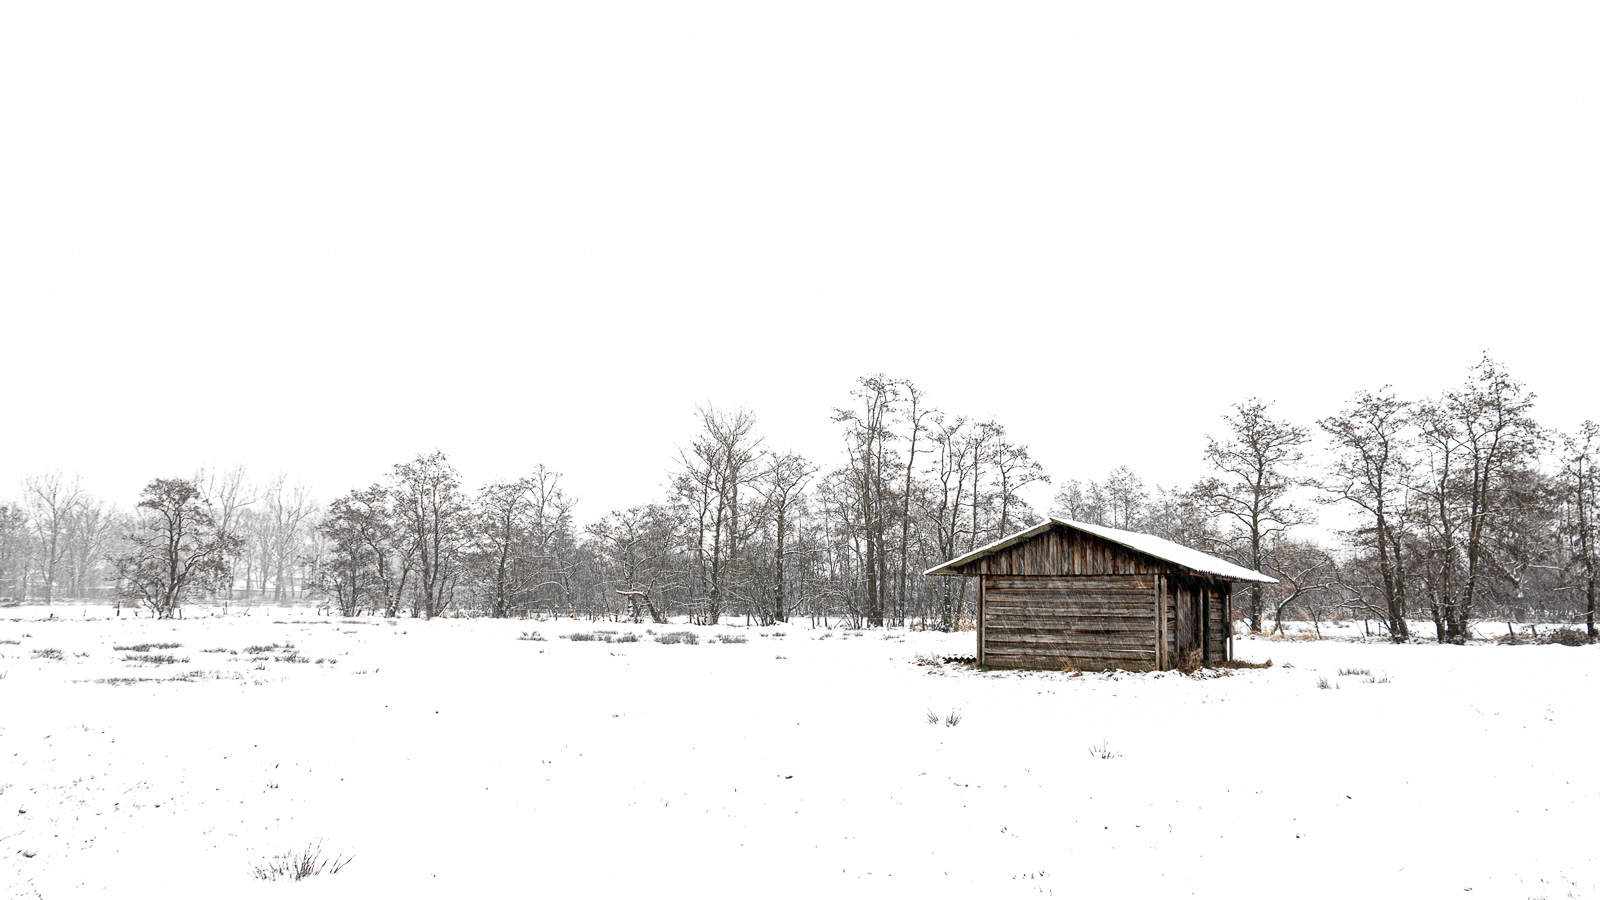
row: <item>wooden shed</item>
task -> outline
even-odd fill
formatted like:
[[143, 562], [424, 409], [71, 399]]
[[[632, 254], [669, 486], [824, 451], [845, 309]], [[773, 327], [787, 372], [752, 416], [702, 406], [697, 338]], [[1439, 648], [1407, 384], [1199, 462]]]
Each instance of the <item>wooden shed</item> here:
[[1057, 519], [1052, 519], [928, 570], [927, 575], [978, 577], [978, 663], [994, 667], [1060, 670], [1064, 668], [1147, 670], [1170, 669], [1182, 663], [1213, 663], [1230, 659], [1231, 588], [1234, 582], [1276, 583], [1271, 577], [1152, 535]]

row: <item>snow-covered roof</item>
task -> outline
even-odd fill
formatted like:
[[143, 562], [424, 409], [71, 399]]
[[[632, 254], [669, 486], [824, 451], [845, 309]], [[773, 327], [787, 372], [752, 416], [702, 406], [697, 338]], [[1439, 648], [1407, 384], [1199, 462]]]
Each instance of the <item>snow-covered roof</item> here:
[[1195, 572], [1238, 582], [1277, 583], [1276, 579], [1216, 557], [1153, 535], [1068, 520], [1050, 518], [1033, 527], [1006, 537], [971, 552], [963, 556], [927, 570], [925, 575], [955, 575], [957, 568], [1040, 534], [1055, 526], [1063, 526], [1081, 531]]

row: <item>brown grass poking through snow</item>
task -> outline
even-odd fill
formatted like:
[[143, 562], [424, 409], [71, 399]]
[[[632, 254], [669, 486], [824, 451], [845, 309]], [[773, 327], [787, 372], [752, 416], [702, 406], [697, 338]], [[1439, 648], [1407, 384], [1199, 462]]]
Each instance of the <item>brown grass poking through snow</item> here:
[[272, 857], [252, 867], [252, 874], [256, 879], [269, 881], [284, 880], [299, 881], [320, 873], [337, 874], [351, 861], [354, 857], [325, 857], [320, 841], [301, 851], [290, 851]]

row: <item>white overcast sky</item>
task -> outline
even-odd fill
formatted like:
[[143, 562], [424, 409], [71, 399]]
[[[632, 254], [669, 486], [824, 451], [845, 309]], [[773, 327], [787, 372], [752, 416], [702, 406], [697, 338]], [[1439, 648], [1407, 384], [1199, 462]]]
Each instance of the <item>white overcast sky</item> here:
[[0, 497], [19, 494], [23, 475], [60, 469], [124, 507], [150, 478], [233, 464], [303, 480], [325, 502], [423, 450], [446, 449], [471, 484], [520, 475], [539, 462], [564, 472], [584, 520], [656, 498], [700, 403], [752, 408], [769, 443], [836, 465], [841, 442], [828, 414], [865, 372], [912, 378], [941, 409], [1000, 420], [1059, 479], [1100, 477], [1121, 462], [1169, 486], [1200, 476], [1203, 442], [1232, 402], [1257, 394], [1304, 425], [1336, 411], [1355, 390], [1389, 384], [1414, 397], [1457, 384], [1486, 349], [1538, 393], [1540, 421], [1567, 430], [1600, 413], [1593, 391], [1600, 212], [1600, 7], [1593, 3], [939, 3], [449, 2], [16, 2], [0, 8], [0, 349], [6, 405], [0, 428]]

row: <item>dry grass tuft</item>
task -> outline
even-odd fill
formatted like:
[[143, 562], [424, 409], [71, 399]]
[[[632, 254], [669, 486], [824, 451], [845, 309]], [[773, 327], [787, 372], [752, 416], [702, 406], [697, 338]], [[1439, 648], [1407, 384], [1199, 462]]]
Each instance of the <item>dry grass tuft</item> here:
[[141, 653], [130, 653], [123, 656], [124, 661], [137, 665], [165, 665], [181, 663], [186, 663], [190, 661], [188, 657], [179, 658], [171, 655]]
[[1583, 646], [1589, 643], [1587, 636], [1584, 632], [1569, 627], [1557, 629], [1538, 635], [1538, 644], [1557, 644], [1565, 646]]
[[354, 857], [324, 857], [320, 841], [301, 851], [290, 851], [273, 857], [252, 867], [251, 873], [256, 879], [269, 881], [284, 880], [299, 881], [320, 873], [337, 874], [351, 861]]

